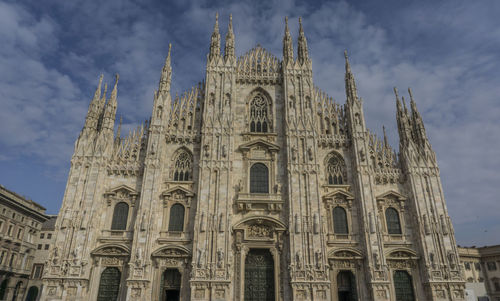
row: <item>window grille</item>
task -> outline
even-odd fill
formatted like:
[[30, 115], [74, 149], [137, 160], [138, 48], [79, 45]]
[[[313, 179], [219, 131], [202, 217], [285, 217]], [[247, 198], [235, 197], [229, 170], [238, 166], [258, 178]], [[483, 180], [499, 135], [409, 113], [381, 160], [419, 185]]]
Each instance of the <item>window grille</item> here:
[[347, 215], [345, 209], [339, 206], [338, 206], [333, 209], [334, 233], [337, 234], [348, 234], [348, 230]]
[[127, 224], [128, 215], [129, 207], [127, 203], [121, 202], [117, 204], [116, 205], [114, 211], [111, 228], [111, 230], [126, 230]]
[[184, 225], [184, 214], [185, 210], [183, 205], [179, 204], [175, 204], [171, 207], [170, 212], [170, 214], [168, 231], [183, 231]]
[[250, 193], [269, 193], [269, 174], [268, 169], [265, 164], [259, 163], [255, 163], [250, 169]]
[[97, 301], [114, 301], [118, 300], [119, 288], [120, 284], [121, 272], [115, 267], [108, 267], [102, 272], [98, 292]]
[[250, 102], [250, 132], [264, 133], [268, 132], [269, 128], [269, 115], [268, 110], [269, 104], [266, 98], [261, 93], [257, 93]]
[[396, 301], [413, 301], [415, 300], [412, 282], [411, 276], [405, 271], [395, 271], [394, 276], [394, 284], [396, 296]]
[[391, 207], [387, 208], [385, 213], [386, 217], [387, 229], [389, 234], [402, 234], [400, 222], [399, 215], [396, 209], [395, 209]]

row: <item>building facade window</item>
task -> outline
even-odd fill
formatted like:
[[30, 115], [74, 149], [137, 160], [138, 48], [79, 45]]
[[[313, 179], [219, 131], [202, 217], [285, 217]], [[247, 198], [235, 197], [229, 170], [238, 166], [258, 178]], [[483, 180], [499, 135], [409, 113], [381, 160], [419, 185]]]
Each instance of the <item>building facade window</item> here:
[[336, 153], [332, 153], [329, 158], [327, 162], [327, 167], [326, 171], [327, 181], [329, 185], [341, 185], [345, 184], [346, 180], [346, 173], [345, 164], [343, 159], [340, 155]]
[[45, 244], [44, 249], [44, 250], [48, 250], [50, 246], [49, 244]]
[[256, 163], [251, 166], [250, 171], [250, 193], [269, 193], [269, 173], [268, 169], [266, 165], [261, 163]]
[[182, 150], [178, 155], [175, 162], [174, 169], [173, 180], [176, 181], [188, 181], [192, 179], [192, 158], [191, 154], [184, 150]]
[[466, 270], [471, 270], [471, 266], [470, 262], [464, 262], [464, 266]]
[[52, 233], [48, 233], [47, 235], [47, 239], [51, 239], [52, 237]]
[[127, 224], [129, 207], [127, 203], [123, 202], [121, 202], [116, 204], [113, 215], [112, 221], [111, 230], [126, 230]]
[[385, 213], [387, 228], [388, 233], [391, 234], [402, 234], [400, 221], [399, 214], [396, 209], [390, 207], [386, 209]]
[[338, 206], [333, 209], [334, 234], [348, 234], [348, 226], [347, 215], [345, 209], [340, 206]]
[[250, 126], [250, 132], [261, 133], [268, 133], [270, 125], [269, 114], [269, 103], [266, 97], [262, 93], [258, 93], [253, 96], [250, 102], [250, 118], [249, 122]]
[[170, 212], [168, 231], [179, 231], [179, 232], [183, 231], [184, 227], [184, 219], [185, 209], [183, 205], [179, 204], [175, 204], [171, 207]]
[[35, 279], [41, 279], [42, 274], [43, 270], [43, 264], [34, 264], [33, 267], [32, 274], [32, 278]]
[[480, 271], [481, 269], [480, 264], [481, 263], [478, 262], [474, 263], [474, 266], [476, 271]]
[[45, 234], [43, 233], [40, 234], [40, 239], [44, 239], [45, 238]]
[[495, 262], [493, 261], [489, 261], [491, 262], [487, 262], [487, 265], [488, 271], [493, 271], [497, 270], [497, 267]]
[[42, 244], [38, 244], [37, 249], [40, 250], [42, 249]]

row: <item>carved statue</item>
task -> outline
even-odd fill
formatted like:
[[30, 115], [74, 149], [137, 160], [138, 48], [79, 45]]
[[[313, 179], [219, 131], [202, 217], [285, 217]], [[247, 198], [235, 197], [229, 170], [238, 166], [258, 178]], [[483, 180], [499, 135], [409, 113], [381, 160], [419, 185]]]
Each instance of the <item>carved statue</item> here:
[[217, 254], [217, 266], [218, 268], [222, 268], [223, 267], [224, 255], [224, 251], [223, 253], [222, 249], [218, 249]]

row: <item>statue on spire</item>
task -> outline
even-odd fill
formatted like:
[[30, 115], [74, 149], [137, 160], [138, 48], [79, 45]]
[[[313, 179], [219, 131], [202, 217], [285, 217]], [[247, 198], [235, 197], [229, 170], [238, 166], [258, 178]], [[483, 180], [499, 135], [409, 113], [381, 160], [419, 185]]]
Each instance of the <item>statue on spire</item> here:
[[164, 66], [162, 70], [162, 73], [159, 85], [159, 92], [162, 93], [166, 93], [170, 91], [171, 75], [172, 71], [171, 66], [171, 45], [169, 42], [169, 48], [167, 57]]
[[300, 16], [299, 18], [299, 27], [298, 48], [298, 59], [301, 64], [308, 61], [309, 59], [308, 55], [308, 51], [307, 40], [305, 36], [302, 24], [302, 20]]
[[216, 19], [214, 27], [214, 30], [211, 37], [210, 50], [209, 56], [210, 60], [212, 60], [220, 56], [220, 37], [218, 21], [218, 13], [216, 13]]
[[345, 76], [345, 85], [347, 100], [352, 101], [358, 100], [357, 91], [354, 76], [351, 70], [350, 64], [348, 58], [347, 50], [344, 51], [345, 61], [345, 67], [346, 71]]
[[292, 38], [289, 31], [288, 22], [288, 17], [285, 17], [285, 34], [283, 40], [283, 60], [286, 62], [293, 61], [293, 45]]
[[226, 35], [225, 41], [224, 58], [227, 62], [228, 59], [234, 59], [235, 55], [235, 40], [232, 23], [232, 14], [230, 14], [228, 27], [228, 31]]

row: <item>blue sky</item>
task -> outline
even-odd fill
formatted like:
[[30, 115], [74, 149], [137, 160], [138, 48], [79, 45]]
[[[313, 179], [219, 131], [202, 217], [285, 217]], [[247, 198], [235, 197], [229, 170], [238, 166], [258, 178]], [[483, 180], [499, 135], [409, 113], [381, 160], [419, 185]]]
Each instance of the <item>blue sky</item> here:
[[345, 102], [343, 50], [348, 48], [360, 95], [363, 99], [368, 127], [379, 134], [383, 125], [387, 126], [390, 143], [398, 149], [395, 113], [395, 102], [392, 89], [395, 85], [402, 91], [412, 88], [440, 165], [444, 192], [459, 245], [500, 244], [500, 98], [500, 1], [330, 1], [309, 3], [290, 0], [280, 1], [133, 1], [127, 0], [87, 1], [0, 1], [0, 147], [0, 184], [44, 205], [50, 213], [57, 213], [62, 200], [74, 142], [80, 131], [100, 73], [104, 74], [106, 82], [113, 83], [113, 73], [120, 73], [118, 114], [123, 116], [125, 133], [150, 116], [153, 96], [169, 44], [173, 43], [173, 92], [181, 93], [203, 79], [210, 37], [216, 11], [220, 13], [221, 32], [225, 35], [229, 13], [233, 14], [237, 54], [241, 55], [258, 43], [280, 57], [285, 16], [289, 16], [292, 35], [296, 44], [298, 25], [298, 16], [302, 16], [313, 64], [315, 83], [340, 103]]

